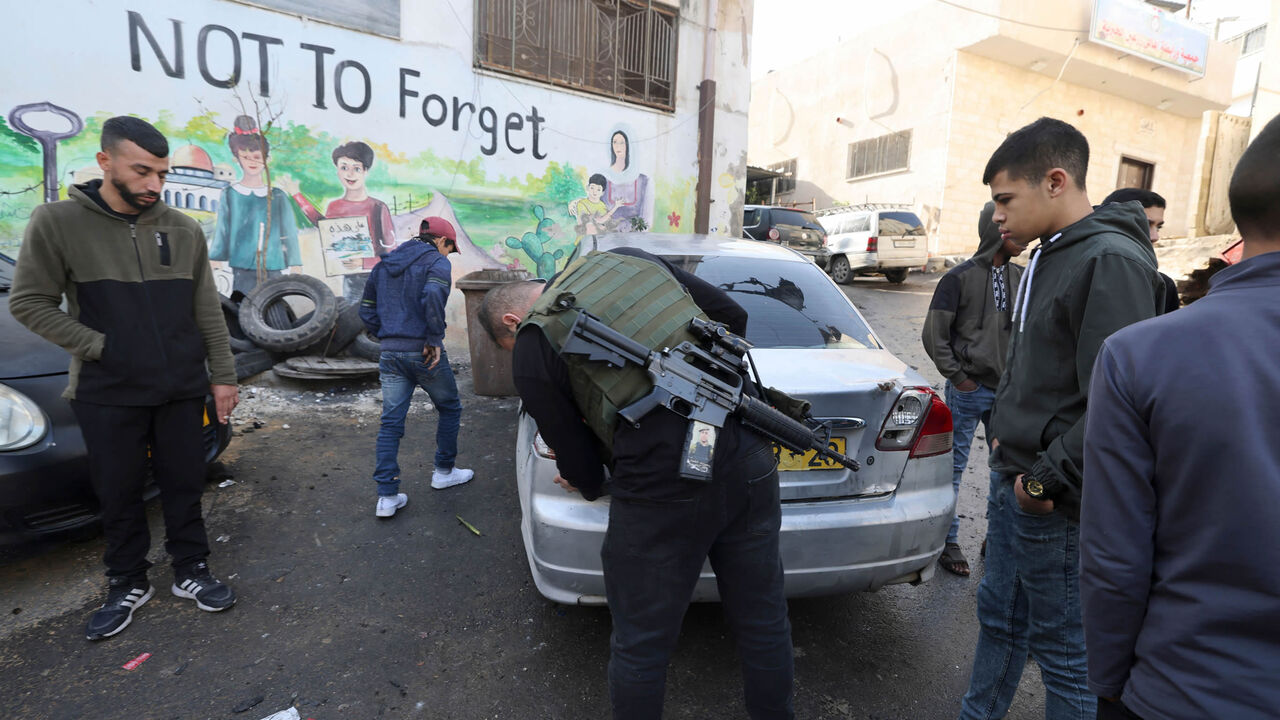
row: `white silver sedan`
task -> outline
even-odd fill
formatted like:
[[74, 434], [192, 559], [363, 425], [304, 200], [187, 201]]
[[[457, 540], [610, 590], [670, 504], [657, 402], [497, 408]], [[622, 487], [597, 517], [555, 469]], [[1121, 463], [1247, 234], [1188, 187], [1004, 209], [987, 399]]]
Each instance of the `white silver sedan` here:
[[[749, 314], [747, 338], [755, 347], [749, 352], [763, 383], [811, 401], [814, 416], [832, 423], [834, 448], [860, 461], [860, 470], [852, 471], [814, 456], [778, 449], [782, 505], [780, 544], [787, 597], [821, 596], [878, 589], [887, 584], [928, 581], [942, 550], [955, 503], [951, 480], [951, 414], [923, 377], [885, 349], [856, 308], [824, 272], [803, 256], [777, 245], [700, 235], [621, 234], [585, 237], [574, 254], [631, 246], [652, 252], [726, 290]], [[517, 439], [517, 483], [522, 513], [522, 534], [531, 572], [540, 593], [552, 601], [568, 604], [606, 604], [600, 552], [608, 521], [608, 495], [591, 503], [556, 486], [554, 452], [544, 443], [532, 418], [521, 411]], [[717, 601], [718, 591], [709, 563], [695, 588], [694, 601]]]

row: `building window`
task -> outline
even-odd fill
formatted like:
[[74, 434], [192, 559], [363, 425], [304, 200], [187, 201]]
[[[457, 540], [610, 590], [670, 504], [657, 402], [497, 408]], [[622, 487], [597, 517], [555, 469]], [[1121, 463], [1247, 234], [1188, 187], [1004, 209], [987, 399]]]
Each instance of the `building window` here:
[[796, 171], [797, 163], [796, 159], [791, 159], [786, 161], [770, 165], [767, 169], [773, 172], [779, 173], [774, 190], [777, 194], [789, 193], [794, 192], [796, 185]]
[[1146, 190], [1151, 190], [1154, 171], [1154, 164], [1122, 156], [1120, 160], [1120, 164], [1116, 188], [1138, 188]]
[[849, 144], [847, 179], [853, 179], [877, 175], [909, 169], [912, 131], [907, 130]]
[[1252, 54], [1260, 51], [1265, 48], [1267, 26], [1263, 25], [1244, 34], [1240, 46], [1240, 55], [1243, 56]]
[[398, 38], [400, 34], [400, 0], [362, 0], [355, 2], [348, 0], [238, 0], [242, 3], [323, 21], [346, 28]]
[[653, 0], [476, 0], [476, 66], [670, 110], [674, 108], [677, 44], [677, 11]]

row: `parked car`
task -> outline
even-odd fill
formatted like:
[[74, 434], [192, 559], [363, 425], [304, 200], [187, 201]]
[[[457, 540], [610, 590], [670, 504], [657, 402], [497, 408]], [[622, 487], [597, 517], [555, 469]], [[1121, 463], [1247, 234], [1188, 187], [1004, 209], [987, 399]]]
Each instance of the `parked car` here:
[[927, 236], [919, 216], [906, 205], [869, 204], [831, 208], [817, 212], [817, 219], [827, 231], [828, 249], [831, 258], [827, 268], [833, 279], [842, 284], [849, 283], [857, 275], [883, 274], [889, 282], [899, 284], [905, 281], [909, 269], [923, 267], [928, 259]]
[[[9, 312], [8, 298], [15, 261], [0, 254], [0, 347], [5, 348], [0, 355], [0, 544], [9, 544], [47, 535], [93, 532], [100, 519], [100, 508], [89, 481], [86, 448], [70, 404], [60, 396], [67, 386], [70, 357], [66, 351], [25, 329]], [[230, 427], [210, 421], [216, 414], [211, 395], [206, 400], [204, 435], [207, 461], [213, 462], [230, 441]], [[148, 499], [156, 496], [159, 489], [150, 483], [145, 493]]]
[[[931, 577], [943, 546], [953, 508], [950, 411], [922, 376], [888, 351], [843, 292], [819, 269], [794, 251], [764, 243], [696, 235], [621, 234], [585, 237], [573, 254], [632, 245], [648, 250], [728, 291], [749, 313], [747, 339], [756, 346], [750, 353], [763, 383], [811, 401], [814, 416], [831, 421], [835, 448], [859, 460], [862, 469], [855, 472], [808, 454], [778, 450], [782, 500], [781, 551], [785, 573], [785, 592], [789, 597], [818, 596], [877, 589], [887, 584], [924, 582]], [[522, 513], [521, 531], [531, 573], [541, 595], [564, 604], [605, 604], [600, 552], [608, 520], [608, 496], [589, 503], [555, 485], [554, 453], [541, 438], [533, 418], [521, 411], [516, 442], [517, 485]], [[693, 596], [699, 602], [719, 599], [710, 564], [704, 566]]]
[[820, 267], [826, 268], [830, 257], [827, 245], [827, 232], [812, 213], [802, 209], [753, 205], [745, 205], [743, 223], [744, 238], [770, 242], [794, 249], [809, 258]]

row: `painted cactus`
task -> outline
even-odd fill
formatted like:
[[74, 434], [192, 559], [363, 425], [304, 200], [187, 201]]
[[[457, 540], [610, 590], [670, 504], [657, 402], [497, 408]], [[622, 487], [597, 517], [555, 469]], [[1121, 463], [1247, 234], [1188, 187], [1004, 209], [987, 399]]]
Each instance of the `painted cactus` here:
[[534, 263], [536, 276], [543, 279], [548, 279], [556, 273], [556, 261], [564, 256], [564, 250], [558, 249], [553, 252], [546, 250], [546, 245], [552, 238], [550, 229], [556, 223], [546, 216], [544, 208], [540, 205], [536, 205], [531, 209], [537, 221], [534, 231], [524, 233], [520, 239], [510, 235], [505, 241], [507, 246], [513, 249], [523, 250]]

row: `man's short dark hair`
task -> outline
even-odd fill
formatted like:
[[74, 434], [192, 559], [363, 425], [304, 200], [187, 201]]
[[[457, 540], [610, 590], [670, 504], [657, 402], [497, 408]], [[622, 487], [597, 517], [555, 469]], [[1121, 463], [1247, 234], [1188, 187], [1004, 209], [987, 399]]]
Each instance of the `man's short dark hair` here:
[[1155, 192], [1139, 188], [1121, 188], [1114, 191], [1103, 200], [1102, 205], [1120, 202], [1139, 201], [1144, 208], [1158, 207], [1163, 209], [1167, 207], [1165, 199]]
[[167, 139], [150, 123], [132, 116], [117, 116], [109, 119], [103, 123], [101, 135], [101, 149], [105, 152], [110, 152], [122, 141], [130, 141], [154, 156], [164, 158], [168, 156], [169, 150]]
[[1072, 125], [1053, 118], [1043, 117], [1010, 134], [992, 155], [986, 166], [982, 179], [983, 183], [989, 185], [998, 173], [1005, 171], [1011, 180], [1022, 180], [1038, 185], [1046, 173], [1054, 168], [1063, 168], [1081, 190], [1085, 188], [1089, 151], [1088, 142], [1082, 133]]
[[608, 182], [603, 174], [596, 173], [591, 175], [588, 181], [588, 185], [598, 185], [605, 191], [608, 187]]
[[336, 165], [341, 158], [346, 158], [355, 160], [361, 163], [366, 171], [370, 170], [374, 162], [374, 153], [372, 149], [368, 144], [361, 141], [353, 141], [341, 145], [334, 149], [332, 153], [332, 161]]
[[477, 316], [478, 321], [489, 337], [497, 342], [501, 334], [506, 334], [506, 329], [501, 320], [502, 315], [515, 309], [523, 297], [526, 287], [532, 284], [542, 285], [539, 281], [529, 280], [521, 280], [502, 284], [488, 291], [482, 300]]
[[1232, 176], [1228, 191], [1228, 197], [1232, 216], [1241, 234], [1246, 237], [1257, 235], [1270, 238], [1280, 238], [1280, 118], [1273, 118], [1245, 150]]

